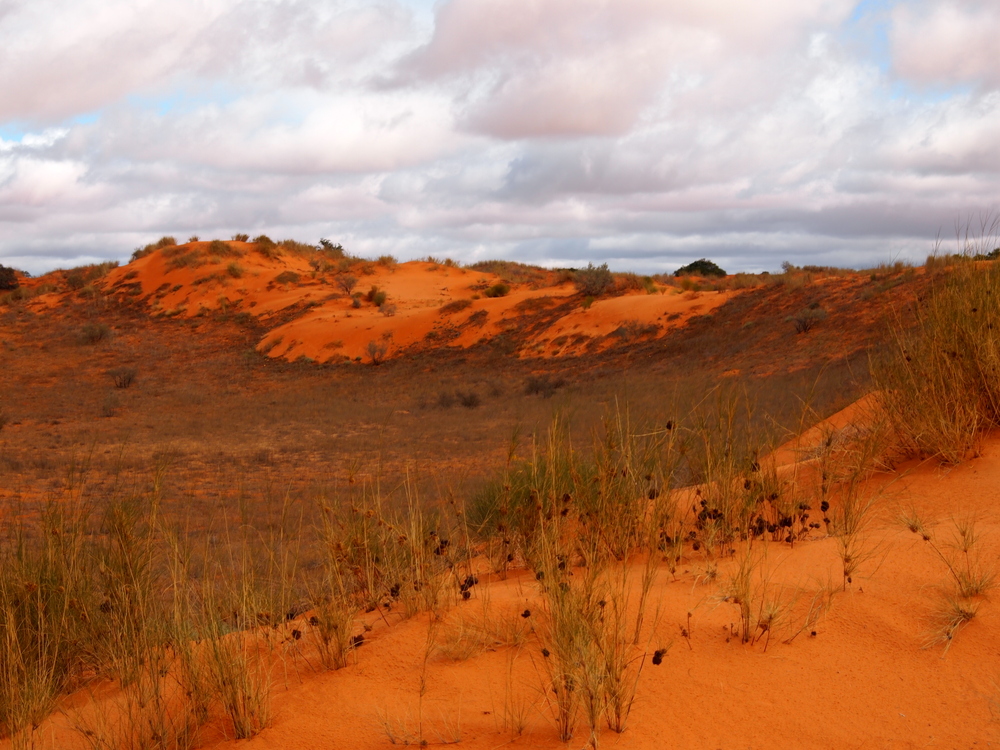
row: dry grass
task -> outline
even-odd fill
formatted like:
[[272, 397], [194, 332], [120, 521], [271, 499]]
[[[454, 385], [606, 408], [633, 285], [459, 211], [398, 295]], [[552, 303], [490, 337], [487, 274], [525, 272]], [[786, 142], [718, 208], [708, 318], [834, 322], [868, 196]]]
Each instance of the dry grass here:
[[952, 259], [946, 268], [934, 274], [927, 296], [916, 305], [916, 326], [910, 329], [902, 323], [903, 316], [897, 313], [894, 336], [888, 354], [873, 361], [874, 382], [882, 393], [882, 407], [899, 440], [901, 449], [906, 453], [937, 458], [948, 463], [957, 463], [978, 452], [984, 432], [1000, 424], [1000, 341], [993, 332], [1000, 324], [1000, 267], [994, 263], [983, 264], [974, 260], [974, 251], [981, 245], [992, 245], [998, 225], [995, 221], [977, 240], [966, 237], [963, 255]]

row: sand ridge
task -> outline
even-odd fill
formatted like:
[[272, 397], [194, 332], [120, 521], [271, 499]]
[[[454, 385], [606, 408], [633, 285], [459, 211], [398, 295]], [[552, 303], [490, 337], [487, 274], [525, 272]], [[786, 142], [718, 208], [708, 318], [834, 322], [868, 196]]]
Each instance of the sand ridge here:
[[[288, 252], [260, 253], [252, 243], [226, 242], [227, 252], [213, 254], [211, 242], [196, 242], [157, 250], [109, 273], [104, 286], [124, 297], [128, 293], [145, 301], [153, 315], [190, 317], [219, 312], [251, 315], [268, 329], [257, 349], [271, 357], [322, 362], [372, 361], [372, 354], [385, 359], [409, 351], [447, 346], [464, 348], [485, 342], [543, 318], [543, 325], [533, 325], [521, 350], [521, 356], [548, 357], [597, 352], [636, 340], [657, 338], [695, 316], [709, 313], [738, 292], [684, 292], [662, 286], [654, 295], [644, 290], [584, 301], [572, 284], [553, 278], [548, 286], [509, 283], [503, 296], [489, 296], [488, 289], [505, 282], [498, 276], [449, 264], [418, 261], [399, 263], [356, 262], [343, 270], [318, 269], [303, 255]], [[337, 283], [343, 276], [354, 276], [356, 283], [350, 294]], [[380, 307], [372, 303], [373, 288], [384, 292], [387, 300]], [[54, 305], [56, 300], [39, 297], [35, 304]]]

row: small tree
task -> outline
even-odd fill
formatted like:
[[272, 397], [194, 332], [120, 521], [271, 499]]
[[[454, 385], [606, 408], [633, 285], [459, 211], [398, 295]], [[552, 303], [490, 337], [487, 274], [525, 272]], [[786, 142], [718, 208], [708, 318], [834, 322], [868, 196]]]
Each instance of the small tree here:
[[20, 286], [14, 269], [0, 265], [0, 290], [15, 290]]
[[677, 277], [694, 275], [706, 277], [723, 277], [727, 275], [726, 271], [713, 262], [703, 258], [683, 266], [675, 271], [674, 276]]
[[344, 293], [350, 295], [352, 291], [355, 287], [358, 281], [356, 277], [349, 275], [341, 275], [336, 278], [337, 285], [342, 289]]

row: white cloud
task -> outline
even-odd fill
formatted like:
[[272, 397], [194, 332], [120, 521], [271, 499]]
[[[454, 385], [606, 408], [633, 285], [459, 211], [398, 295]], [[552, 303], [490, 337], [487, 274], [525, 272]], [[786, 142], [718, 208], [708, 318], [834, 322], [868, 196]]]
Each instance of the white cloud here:
[[167, 4], [141, 0], [86, 0], [70, 5], [54, 0], [8, 0], [0, 9], [0, 252], [34, 272], [75, 258], [126, 257], [134, 246], [164, 233], [226, 236], [238, 230], [313, 240], [333, 236], [359, 252], [478, 258], [493, 254], [569, 265], [606, 259], [622, 267], [655, 270], [713, 254], [733, 268], [775, 267], [781, 259], [863, 264], [900, 251], [919, 258], [960, 213], [1000, 204], [1000, 71], [987, 51], [1000, 26], [1000, 10], [991, 2], [928, 0], [900, 3], [886, 15], [892, 60], [887, 68], [852, 35], [855, 0], [777, 0], [767, 3], [702, 0], [442, 0], [432, 15], [401, 0], [181, 0]]

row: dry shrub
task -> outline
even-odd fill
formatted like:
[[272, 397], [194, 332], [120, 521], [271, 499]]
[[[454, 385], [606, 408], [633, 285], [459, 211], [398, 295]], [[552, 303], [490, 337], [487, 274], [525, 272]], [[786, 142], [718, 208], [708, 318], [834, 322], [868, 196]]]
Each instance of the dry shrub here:
[[471, 306], [473, 302], [469, 299], [457, 299], [445, 304], [439, 310], [440, 315], [450, 315], [461, 311]]

